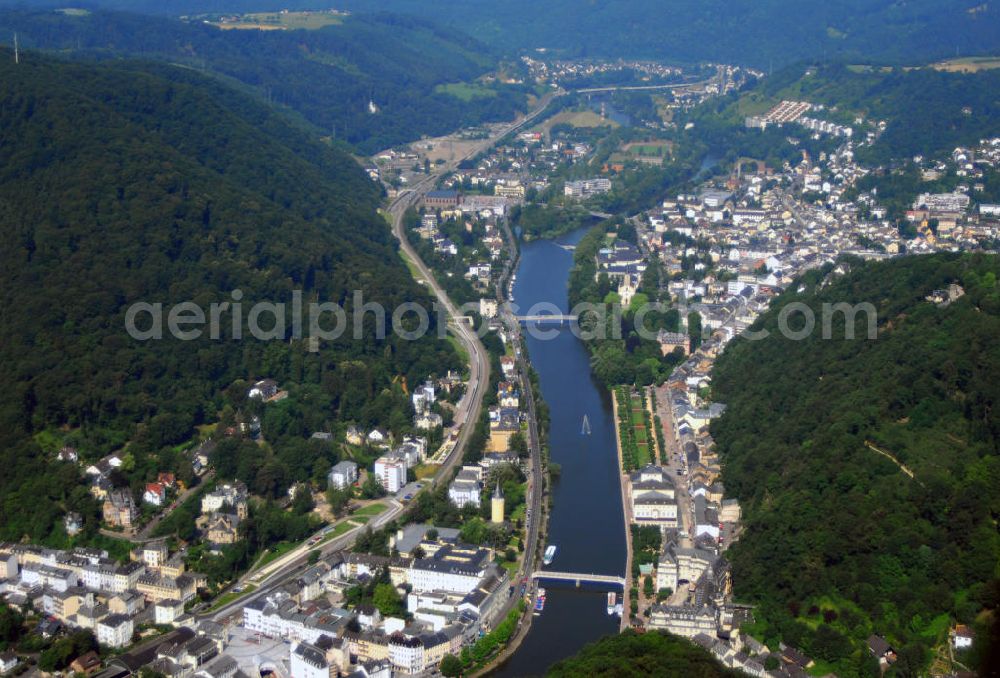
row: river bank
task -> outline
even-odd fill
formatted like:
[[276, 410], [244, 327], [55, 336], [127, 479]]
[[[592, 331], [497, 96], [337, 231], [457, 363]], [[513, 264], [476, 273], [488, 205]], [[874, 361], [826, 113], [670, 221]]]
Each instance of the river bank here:
[[[631, 587], [636, 583], [632, 581], [632, 567], [633, 549], [630, 525], [631, 523], [628, 479], [625, 470], [620, 428], [615, 425], [615, 432], [616, 448], [619, 467], [620, 493], [623, 510], [624, 527], [626, 538], [626, 554], [625, 583], [622, 596], [622, 612], [620, 618], [620, 630], [623, 631], [630, 626], [631, 606]], [[618, 411], [619, 405], [616, 393], [612, 390], [613, 420], [618, 423]]]

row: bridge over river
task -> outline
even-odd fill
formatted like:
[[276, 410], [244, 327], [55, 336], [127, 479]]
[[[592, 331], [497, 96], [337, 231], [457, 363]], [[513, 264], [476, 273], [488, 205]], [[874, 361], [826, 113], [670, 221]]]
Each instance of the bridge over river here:
[[517, 320], [522, 323], [555, 323], [578, 322], [579, 315], [559, 314], [541, 314], [539, 315], [528, 315], [518, 316]]
[[535, 571], [532, 575], [532, 579], [542, 579], [552, 581], [563, 581], [572, 582], [579, 587], [582, 583], [603, 584], [608, 584], [620, 587], [624, 589], [625, 583], [624, 577], [612, 575], [607, 575], [588, 573], [563, 572], [546, 570]]

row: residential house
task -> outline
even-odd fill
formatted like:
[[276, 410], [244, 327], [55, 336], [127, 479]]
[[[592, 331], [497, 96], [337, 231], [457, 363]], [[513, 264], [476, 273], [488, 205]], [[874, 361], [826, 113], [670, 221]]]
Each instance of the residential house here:
[[276, 381], [272, 379], [265, 379], [257, 381], [248, 391], [247, 397], [251, 399], [268, 400], [274, 397], [278, 392], [278, 386]]
[[239, 528], [241, 520], [237, 514], [217, 513], [210, 519], [205, 531], [208, 541], [215, 545], [226, 545], [236, 543], [239, 539]]
[[139, 513], [131, 493], [128, 489], [119, 489], [109, 492], [102, 508], [103, 518], [106, 523], [114, 527], [120, 527], [126, 529], [132, 529], [139, 516]]
[[143, 496], [143, 501], [156, 506], [162, 506], [166, 498], [166, 488], [162, 483], [157, 482], [146, 484]]
[[520, 431], [520, 414], [515, 408], [507, 408], [495, 407], [490, 409], [489, 414], [490, 432], [489, 451], [498, 452], [507, 452], [510, 448], [510, 438]]
[[414, 417], [414, 427], [420, 430], [431, 430], [443, 426], [443, 420], [442, 416], [436, 413], [428, 411], [424, 411]]
[[99, 644], [114, 648], [123, 648], [131, 643], [134, 630], [134, 621], [124, 614], [112, 614], [97, 622], [96, 634]]
[[332, 467], [328, 476], [328, 482], [331, 487], [338, 489], [344, 489], [352, 485], [357, 481], [359, 476], [357, 463], [347, 460], [343, 460]]
[[479, 466], [463, 466], [449, 486], [448, 494], [450, 502], [460, 509], [470, 504], [478, 508], [481, 504], [482, 470]]
[[89, 676], [101, 670], [102, 663], [98, 654], [94, 651], [90, 651], [72, 660], [69, 666], [71, 673]]
[[361, 446], [364, 442], [365, 437], [362, 430], [356, 426], [352, 425], [347, 428], [345, 439], [348, 444]]

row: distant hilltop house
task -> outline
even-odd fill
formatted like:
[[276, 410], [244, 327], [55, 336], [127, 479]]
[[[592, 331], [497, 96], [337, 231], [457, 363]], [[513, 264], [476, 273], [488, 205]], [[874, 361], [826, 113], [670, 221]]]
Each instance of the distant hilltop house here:
[[935, 304], [940, 307], [945, 307], [965, 295], [964, 288], [952, 282], [947, 288], [933, 290], [929, 295], [925, 297], [925, 300]]
[[254, 383], [254, 385], [249, 389], [246, 396], [250, 399], [268, 400], [278, 394], [278, 386], [276, 381], [272, 379], [263, 379]]

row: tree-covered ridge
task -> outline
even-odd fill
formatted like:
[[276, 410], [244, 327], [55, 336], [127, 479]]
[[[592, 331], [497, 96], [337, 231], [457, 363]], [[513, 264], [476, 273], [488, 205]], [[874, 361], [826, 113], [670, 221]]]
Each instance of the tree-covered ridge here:
[[[501, 50], [533, 50], [544, 46], [551, 53], [576, 57], [627, 57], [673, 59], [680, 61], [737, 61], [765, 67], [808, 57], [864, 56], [905, 62], [919, 59], [990, 52], [1000, 46], [1000, 24], [995, 6], [975, 0], [942, 3], [935, 0], [832, 0], [732, 2], [728, 0], [549, 0], [543, 4], [526, 0], [471, 0], [462, 4], [421, 0], [345, 0], [336, 7], [358, 11], [388, 11], [423, 16], [466, 32]], [[94, 0], [93, 5], [158, 14], [265, 11], [277, 8], [271, 0], [175, 0], [165, 3], [154, 0]], [[315, 0], [288, 0], [280, 5], [289, 8], [316, 8]], [[35, 5], [60, 6], [55, 0], [31, 0]]]
[[[520, 88], [497, 85], [497, 95], [465, 101], [438, 90], [439, 85], [474, 80], [494, 67], [495, 59], [486, 47], [455, 30], [441, 28], [421, 19], [383, 14], [346, 17], [342, 23], [317, 30], [274, 31], [222, 30], [197, 20], [190, 21], [117, 12], [65, 13], [50, 11], [8, 10], [0, 13], [0, 27], [9, 34], [18, 31], [22, 47], [57, 51], [61, 54], [85, 57], [141, 56], [180, 63], [242, 85], [271, 102], [296, 111], [320, 129], [369, 153], [425, 135], [437, 135], [487, 120], [509, 120], [525, 102]], [[377, 113], [369, 112], [369, 101], [376, 103]]]
[[[0, 367], [8, 380], [0, 401], [0, 523], [0, 539], [47, 539], [64, 510], [95, 514], [75, 464], [59, 464], [34, 441], [50, 440], [52, 430], [70, 436], [87, 462], [129, 441], [131, 484], [155, 480], [157, 471], [190, 471], [190, 462], [173, 447], [191, 438], [196, 425], [215, 422], [224, 403], [245, 402], [247, 384], [222, 392], [239, 379], [274, 378], [292, 394], [288, 404], [300, 421], [293, 430], [265, 420], [283, 480], [313, 473], [297, 467], [295, 448], [278, 446], [285, 436], [305, 437], [343, 421], [380, 422], [407, 397], [391, 385], [404, 377], [410, 384], [459, 364], [454, 352], [444, 340], [374, 339], [369, 313], [365, 340], [353, 341], [351, 332], [311, 353], [304, 341], [258, 341], [247, 336], [234, 341], [224, 312], [221, 338], [136, 342], [125, 332], [124, 314], [138, 300], [170, 306], [191, 299], [202, 306], [232, 300], [232, 290], [241, 290], [244, 320], [252, 304], [263, 300], [290, 304], [292, 290], [303, 290], [304, 301], [334, 301], [350, 309], [354, 289], [390, 310], [403, 301], [430, 302], [400, 261], [387, 225], [376, 213], [380, 192], [348, 155], [321, 144], [257, 102], [185, 69], [132, 63], [98, 66], [44, 60], [35, 53], [16, 66], [9, 51], [0, 52], [0, 237], [5, 244], [0, 253]], [[283, 323], [290, 336], [291, 311]], [[267, 313], [260, 326], [271, 327]]]
[[729, 669], [719, 663], [704, 649], [687, 641], [663, 632], [653, 632], [638, 634], [630, 630], [620, 635], [608, 636], [586, 646], [576, 655], [553, 665], [546, 674], [551, 677], [602, 676], [634, 677], [659, 676], [681, 676], [697, 678], [728, 678], [743, 675], [739, 672]]
[[[806, 274], [801, 283], [782, 295], [752, 329], [771, 332], [763, 341], [736, 340], [717, 361], [711, 396], [729, 407], [712, 428], [723, 463], [723, 481], [744, 507], [745, 531], [730, 551], [737, 597], [756, 604], [757, 632], [770, 642], [781, 639], [834, 666], [838, 675], [864, 674], [865, 640], [872, 632], [884, 636], [916, 666], [928, 660], [930, 648], [945, 640], [951, 622], [974, 623], [983, 607], [996, 607], [1000, 540], [996, 520], [1000, 512], [1000, 417], [996, 406], [1000, 398], [1000, 289], [997, 285], [1000, 262], [995, 256], [943, 254], [871, 263], [851, 262], [852, 270], [842, 278], [831, 274], [831, 266]], [[865, 313], [859, 314], [854, 339], [845, 339], [843, 313], [835, 314], [829, 339], [822, 339], [823, 304], [870, 302], [877, 311], [878, 339], [867, 340]], [[816, 316], [816, 330], [800, 342], [780, 336], [777, 318], [791, 302], [806, 303]], [[924, 298], [953, 284], [966, 293], [945, 307]], [[801, 329], [802, 312], [790, 313], [792, 330]]]

